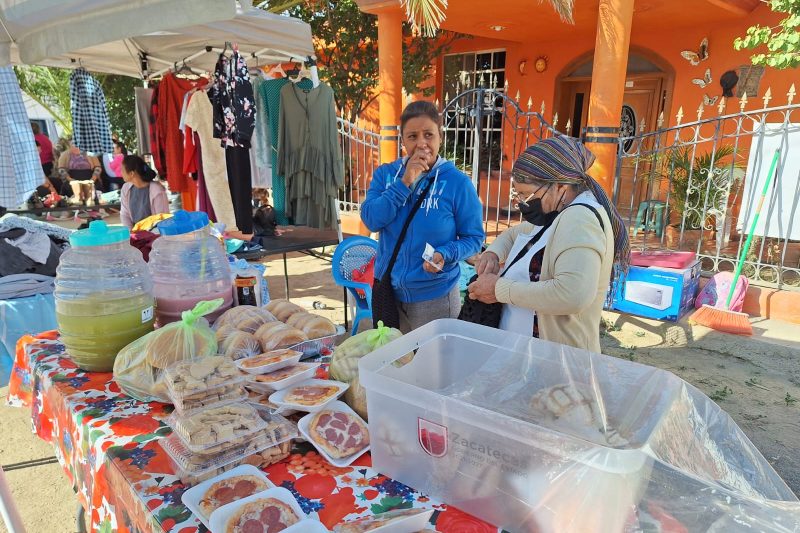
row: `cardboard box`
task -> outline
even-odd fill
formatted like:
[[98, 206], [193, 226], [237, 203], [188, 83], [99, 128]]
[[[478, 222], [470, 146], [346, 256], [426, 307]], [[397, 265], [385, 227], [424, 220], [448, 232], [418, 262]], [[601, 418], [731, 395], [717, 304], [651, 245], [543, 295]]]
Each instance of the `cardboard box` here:
[[631, 266], [625, 282], [618, 287], [613, 304], [613, 310], [659, 320], [676, 321], [687, 312], [693, 309], [694, 302], [699, 290], [700, 262], [696, 261], [685, 269]]

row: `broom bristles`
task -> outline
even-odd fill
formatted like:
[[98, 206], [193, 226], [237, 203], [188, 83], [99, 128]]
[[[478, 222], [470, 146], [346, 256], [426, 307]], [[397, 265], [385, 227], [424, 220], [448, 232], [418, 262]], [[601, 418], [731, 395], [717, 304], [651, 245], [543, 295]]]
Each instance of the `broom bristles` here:
[[753, 331], [750, 323], [748, 314], [715, 307], [705, 304], [688, 319], [690, 323], [698, 324], [723, 332], [740, 335], [752, 335]]

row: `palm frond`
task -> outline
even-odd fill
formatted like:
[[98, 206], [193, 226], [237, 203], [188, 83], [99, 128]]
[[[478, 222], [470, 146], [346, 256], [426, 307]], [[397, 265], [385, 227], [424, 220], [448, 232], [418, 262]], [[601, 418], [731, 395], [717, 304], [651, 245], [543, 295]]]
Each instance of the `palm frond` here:
[[[558, 14], [560, 16], [561, 20], [570, 24], [574, 24], [573, 13], [574, 0], [549, 0], [549, 2], [553, 8]], [[539, 0], [540, 5], [544, 0]]]
[[447, 0], [401, 0], [401, 4], [406, 10], [407, 18], [412, 27], [412, 31], [416, 34], [421, 34], [427, 37], [434, 37], [446, 17], [445, 12], [448, 6]]

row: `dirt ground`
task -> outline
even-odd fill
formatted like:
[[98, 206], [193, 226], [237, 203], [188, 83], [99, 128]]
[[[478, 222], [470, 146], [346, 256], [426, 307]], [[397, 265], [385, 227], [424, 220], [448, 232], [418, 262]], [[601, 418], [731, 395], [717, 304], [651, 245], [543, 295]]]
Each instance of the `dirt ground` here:
[[[748, 357], [730, 354], [736, 350], [718, 351], [698, 348], [662, 345], [660, 337], [644, 329], [619, 329], [606, 323], [602, 338], [605, 353], [672, 371], [713, 398], [727, 411], [795, 492], [800, 494], [800, 454], [795, 450], [800, 438], [800, 400], [800, 360], [777, 363], [768, 357]], [[28, 532], [67, 533], [75, 531], [77, 501], [60, 466], [54, 462], [52, 447], [30, 434], [30, 410], [13, 408], [3, 405], [0, 409], [0, 462], [7, 471], [6, 476]], [[341, 324], [344, 320], [343, 292], [332, 281], [329, 261], [299, 253], [289, 255], [290, 293], [292, 300], [312, 311], [317, 301], [316, 311]], [[277, 258], [266, 262], [268, 285], [272, 299], [285, 297], [282, 260]], [[8, 389], [0, 389], [4, 397]]]
[[602, 337], [603, 353], [671, 371], [706, 394], [727, 412], [795, 493], [800, 496], [800, 454], [798, 450], [800, 440], [800, 359], [788, 363], [751, 353], [719, 351], [695, 347], [663, 346], [659, 337], [645, 330], [622, 331], [605, 322]]

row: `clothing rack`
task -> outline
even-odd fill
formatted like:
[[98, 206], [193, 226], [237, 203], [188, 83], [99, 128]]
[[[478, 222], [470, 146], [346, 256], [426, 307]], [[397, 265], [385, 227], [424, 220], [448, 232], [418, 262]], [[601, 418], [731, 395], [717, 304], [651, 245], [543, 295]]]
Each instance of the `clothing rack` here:
[[[282, 50], [278, 50], [271, 48], [264, 48], [264, 49], [251, 53], [242, 52], [242, 55], [249, 58], [263, 60], [267, 63], [287, 62], [307, 62], [309, 57], [302, 57]], [[207, 46], [204, 49], [188, 56], [179, 62], [184, 63], [188, 63], [208, 53], [216, 53], [220, 54], [226, 51], [229, 47], [222, 48]], [[147, 59], [163, 64], [168, 65], [162, 69], [147, 75], [146, 79], [149, 80], [162, 76], [171, 70], [175, 62], [167, 61], [148, 55]], [[310, 58], [315, 64], [316, 57], [311, 55]]]

